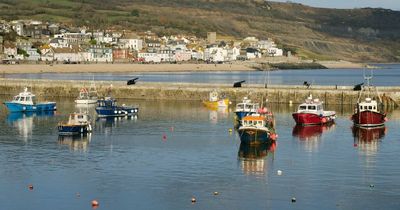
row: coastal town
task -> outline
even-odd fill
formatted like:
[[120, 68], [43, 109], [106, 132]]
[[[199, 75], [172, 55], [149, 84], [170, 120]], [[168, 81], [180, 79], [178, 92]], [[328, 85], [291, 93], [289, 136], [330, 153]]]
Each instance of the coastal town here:
[[220, 35], [215, 32], [208, 32], [206, 37], [199, 37], [184, 34], [161, 36], [150, 31], [136, 32], [125, 30], [98, 30], [85, 27], [77, 27], [67, 26], [57, 23], [51, 23], [32, 20], [16, 20], [12, 21], [0, 21], [0, 56], [3, 64], [30, 63], [44, 63], [48, 64], [57, 63], [69, 64], [88, 63], [175, 63], [188, 62], [221, 63], [250, 60], [258, 58], [291, 56], [291, 52], [279, 48], [272, 38], [246, 37], [240, 39], [233, 37]]

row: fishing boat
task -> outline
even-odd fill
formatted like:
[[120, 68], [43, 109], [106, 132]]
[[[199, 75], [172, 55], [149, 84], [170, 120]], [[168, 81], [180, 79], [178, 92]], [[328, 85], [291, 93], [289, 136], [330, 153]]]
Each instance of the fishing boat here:
[[56, 110], [56, 102], [36, 102], [36, 98], [35, 95], [28, 91], [28, 88], [25, 88], [24, 91], [15, 96], [14, 97], [12, 101], [8, 101], [4, 102], [4, 103], [11, 113], [12, 112], [37, 112], [48, 111], [52, 111]]
[[259, 144], [268, 143], [277, 140], [277, 135], [274, 128], [274, 120], [272, 115], [253, 114], [248, 116], [243, 117], [241, 125], [238, 129], [239, 136], [242, 143], [249, 144]]
[[293, 118], [298, 125], [316, 125], [321, 124], [332, 123], [336, 117], [336, 115], [335, 111], [324, 111], [323, 106], [323, 102], [322, 102], [318, 99], [313, 99], [311, 94], [305, 101], [305, 103], [300, 104], [298, 107], [297, 111], [292, 114]]
[[86, 134], [91, 132], [92, 130], [90, 119], [89, 115], [85, 113], [74, 113], [69, 115], [69, 119], [67, 123], [59, 123], [58, 127], [59, 135], [71, 135]]
[[210, 92], [208, 100], [203, 101], [203, 103], [206, 107], [213, 108], [224, 107], [228, 107], [229, 105], [229, 99], [224, 97], [225, 96], [220, 97], [217, 91], [213, 90], [215, 91]]
[[242, 102], [237, 104], [235, 110], [236, 117], [238, 121], [242, 120], [243, 117], [256, 113], [259, 108], [259, 104], [257, 103], [252, 103], [251, 100], [246, 97], [244, 97]]
[[98, 100], [98, 104], [96, 108], [96, 111], [98, 115], [98, 117], [115, 117], [128, 116], [132, 116], [138, 114], [139, 108], [137, 107], [128, 106], [122, 105], [123, 106], [118, 106], [116, 101], [115, 99], [110, 97], [106, 97], [106, 98]]
[[86, 88], [82, 88], [79, 93], [79, 95], [75, 101], [76, 104], [93, 104], [97, 103], [98, 98], [97, 95], [97, 90], [95, 86], [95, 83], [93, 82], [88, 91]]
[[[386, 115], [383, 111], [383, 104], [380, 96], [378, 93], [377, 88], [370, 85], [370, 81], [372, 78], [372, 76], [366, 77], [364, 75], [364, 79], [367, 80], [367, 85], [362, 87], [357, 102], [354, 113], [351, 118], [355, 126], [362, 127], [376, 127], [383, 126], [387, 120]], [[375, 89], [375, 99], [371, 98], [372, 89]]]

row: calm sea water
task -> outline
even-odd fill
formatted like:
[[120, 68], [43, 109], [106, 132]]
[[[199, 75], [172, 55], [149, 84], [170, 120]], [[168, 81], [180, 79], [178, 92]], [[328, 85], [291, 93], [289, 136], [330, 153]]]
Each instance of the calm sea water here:
[[[364, 82], [363, 78], [364, 74], [371, 74], [370, 70], [354, 69], [345, 69], [331, 70], [324, 69], [322, 70], [283, 70], [267, 72], [256, 71], [220, 72], [199, 72], [177, 73], [96, 73], [92, 74], [80, 73], [53, 73], [31, 74], [12, 74], [0, 75], [7, 78], [42, 79], [73, 80], [102, 80], [125, 81], [129, 78], [139, 77], [139, 82], [173, 82], [196, 83], [209, 83], [232, 84], [238, 81], [245, 80], [247, 84], [276, 84], [301, 85], [305, 81], [315, 85], [345, 85], [350, 86]], [[381, 68], [373, 71], [374, 78], [373, 84], [379, 86], [400, 86], [400, 64], [387, 64], [385, 65], [377, 65]]]
[[[400, 209], [400, 185], [400, 110], [389, 111], [390, 120], [385, 128], [368, 132], [353, 130], [349, 118], [351, 107], [327, 107], [338, 111], [339, 116], [335, 125], [323, 127], [295, 127], [290, 114], [296, 107], [271, 105], [276, 117], [279, 139], [276, 147], [248, 147], [241, 145], [237, 134], [227, 132], [233, 125], [233, 113], [228, 110], [211, 111], [205, 108], [198, 102], [150, 101], [137, 101], [121, 100], [121, 104], [140, 104], [140, 115], [136, 118], [123, 118], [112, 120], [95, 120], [93, 135], [74, 139], [58, 137], [56, 127], [58, 122], [66, 119], [68, 113], [82, 109], [94, 114], [93, 108], [76, 107], [70, 99], [56, 99], [59, 110], [54, 114], [34, 115], [10, 115], [2, 104], [0, 114], [0, 209], [39, 209], [43, 210], [64, 209], [91, 209], [91, 200], [96, 199], [100, 204], [99, 209], [379, 209]], [[196, 197], [197, 203], [191, 204], [192, 196]], [[277, 170], [284, 171], [281, 176], [277, 176]], [[29, 184], [33, 184], [34, 190], [27, 189]], [[294, 203], [290, 202], [293, 196], [298, 200]], [[0, 96], [2, 102], [7, 98]]]

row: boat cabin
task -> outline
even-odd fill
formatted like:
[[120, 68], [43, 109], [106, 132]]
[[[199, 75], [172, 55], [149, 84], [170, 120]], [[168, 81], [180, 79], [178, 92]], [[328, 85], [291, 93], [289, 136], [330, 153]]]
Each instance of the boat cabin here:
[[98, 106], [101, 107], [115, 107], [116, 105], [116, 101], [114, 99], [110, 98], [105, 98], [107, 99], [99, 100], [98, 101]]
[[259, 108], [259, 104], [257, 103], [251, 103], [251, 100], [250, 100], [245, 97], [242, 103], [238, 103], [236, 106], [236, 110], [234, 111], [239, 112], [256, 112]]
[[264, 127], [266, 126], [265, 121], [265, 117], [258, 115], [252, 115], [244, 117], [242, 121], [242, 125], [246, 127]]
[[74, 114], [70, 114], [68, 122], [68, 124], [72, 125], [77, 124], [86, 124], [88, 123], [90, 119], [89, 120], [89, 115], [88, 115], [84, 113], [72, 113]]
[[371, 98], [366, 98], [365, 101], [358, 104], [358, 108], [360, 112], [365, 111], [379, 112], [378, 111], [378, 105], [376, 100], [372, 100]]
[[298, 109], [300, 111], [318, 111], [323, 110], [323, 108], [321, 104], [301, 104]]
[[30, 92], [29, 93], [26, 87], [24, 90], [24, 91], [13, 97], [13, 101], [12, 102], [20, 104], [28, 105], [32, 105], [36, 104], [36, 99], [35, 95]]

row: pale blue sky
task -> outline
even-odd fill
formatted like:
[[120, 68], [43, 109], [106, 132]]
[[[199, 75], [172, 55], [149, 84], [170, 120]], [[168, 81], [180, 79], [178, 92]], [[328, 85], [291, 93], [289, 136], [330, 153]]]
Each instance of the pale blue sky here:
[[[291, 2], [301, 3], [307, 5], [318, 7], [340, 8], [351, 8], [370, 7], [378, 7], [390, 9], [395, 10], [400, 10], [400, 0], [291, 0]], [[288, 0], [274, 0], [273, 1], [285, 2]]]

